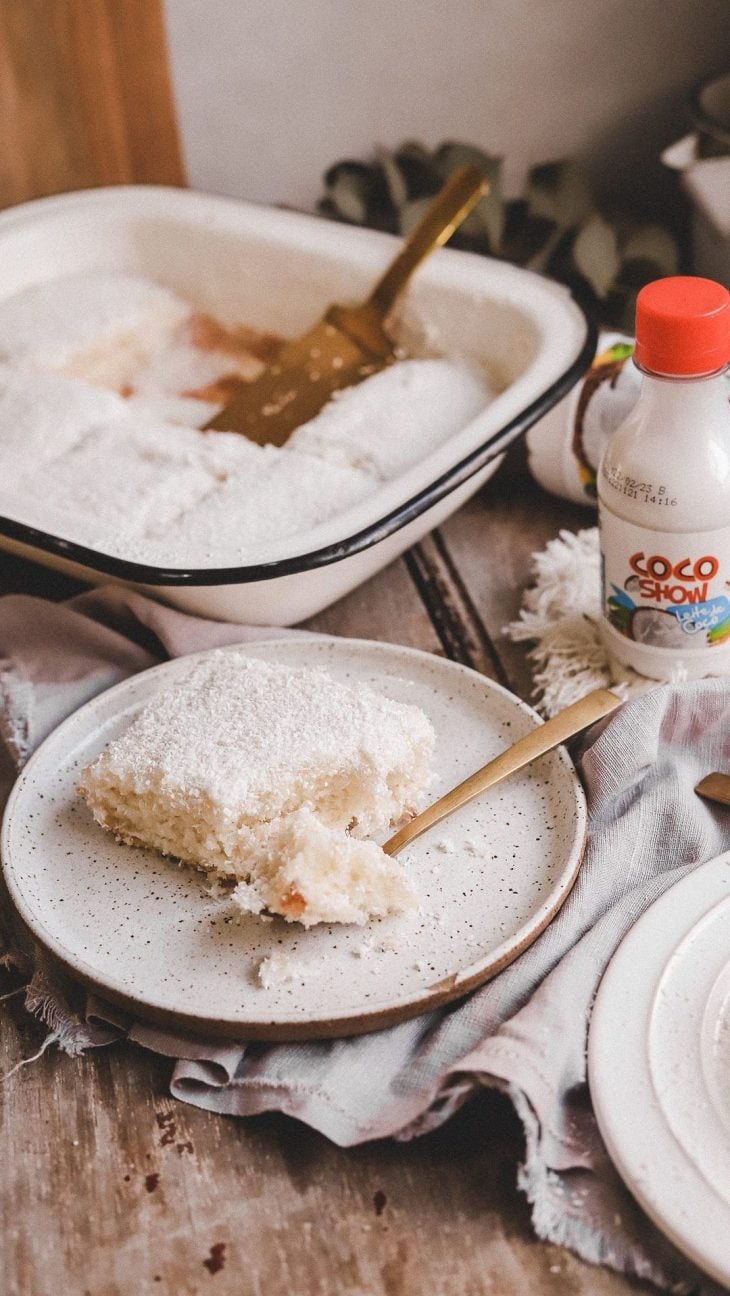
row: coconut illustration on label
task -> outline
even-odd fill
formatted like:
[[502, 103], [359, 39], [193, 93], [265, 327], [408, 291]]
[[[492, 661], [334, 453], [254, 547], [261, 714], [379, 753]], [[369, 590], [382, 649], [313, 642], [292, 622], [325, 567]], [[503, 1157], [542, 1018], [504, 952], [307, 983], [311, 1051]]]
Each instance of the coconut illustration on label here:
[[590, 499], [595, 499], [597, 494], [596, 479], [601, 458], [610, 438], [636, 403], [639, 392], [639, 379], [636, 369], [627, 363], [633, 352], [633, 344], [619, 340], [599, 353], [581, 384], [573, 419], [572, 447], [585, 495]]
[[697, 645], [714, 646], [730, 638], [730, 598], [724, 594], [710, 598], [720, 567], [719, 559], [713, 555], [704, 555], [693, 562], [689, 557], [673, 564], [664, 554], [647, 556], [641, 551], [630, 556], [629, 563], [632, 573], [625, 581], [621, 589], [614, 585], [607, 599], [607, 615], [609, 623], [618, 631], [634, 641], [666, 647], [686, 648], [686, 636], [697, 637]]
[[610, 438], [638, 400], [641, 383], [640, 373], [630, 362], [634, 346], [632, 338], [622, 334], [601, 332], [594, 361], [582, 380], [527, 433], [528, 461], [532, 474], [547, 490], [581, 504], [595, 503], [597, 497], [596, 480], [599, 462]]

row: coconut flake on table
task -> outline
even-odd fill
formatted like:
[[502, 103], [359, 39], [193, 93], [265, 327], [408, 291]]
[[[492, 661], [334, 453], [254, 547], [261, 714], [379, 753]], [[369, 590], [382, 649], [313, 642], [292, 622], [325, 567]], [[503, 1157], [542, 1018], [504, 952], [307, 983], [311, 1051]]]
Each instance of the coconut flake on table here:
[[484, 381], [463, 364], [447, 359], [409, 359], [397, 362], [359, 384], [336, 393], [319, 414], [294, 432], [288, 443], [291, 448], [307, 452], [327, 461], [365, 470], [381, 481], [394, 477], [429, 454], [462, 429], [485, 408], [492, 396]]

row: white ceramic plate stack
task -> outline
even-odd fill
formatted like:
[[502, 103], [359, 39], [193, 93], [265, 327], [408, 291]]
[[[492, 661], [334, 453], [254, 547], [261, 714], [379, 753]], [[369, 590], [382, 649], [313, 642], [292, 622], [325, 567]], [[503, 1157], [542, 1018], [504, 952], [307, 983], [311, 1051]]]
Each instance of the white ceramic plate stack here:
[[697, 868], [655, 902], [624, 939], [603, 978], [594, 1008], [589, 1041], [589, 1075], [593, 1106], [608, 1150], [624, 1180], [643, 1208], [682, 1251], [721, 1283], [730, 1284], [730, 852]]
[[[8, 802], [2, 835], [3, 868], [12, 899], [27, 927], [77, 979], [140, 1016], [197, 1033], [242, 1038], [300, 1038], [357, 1033], [398, 1021], [457, 997], [498, 971], [534, 940], [564, 902], [579, 869], [586, 824], [585, 798], [571, 762], [562, 748], [482, 796], [411, 846], [406, 863], [421, 898], [418, 911], [359, 927], [339, 926], [311, 928], [240, 915], [228, 900], [207, 894], [199, 875], [153, 853], [120, 845], [95, 824], [75, 790], [79, 772], [156, 692], [189, 669], [189, 657], [135, 676], [84, 706], [50, 736], [24, 769]], [[322, 638], [281, 640], [245, 647], [249, 656], [291, 665], [324, 667], [339, 679], [365, 681], [390, 697], [421, 706], [433, 722], [437, 737], [437, 776], [432, 792], [436, 798], [541, 722], [536, 714], [507, 691], [466, 668], [414, 650], [355, 641]], [[257, 976], [261, 960], [272, 956], [289, 961], [294, 975], [264, 989]]]

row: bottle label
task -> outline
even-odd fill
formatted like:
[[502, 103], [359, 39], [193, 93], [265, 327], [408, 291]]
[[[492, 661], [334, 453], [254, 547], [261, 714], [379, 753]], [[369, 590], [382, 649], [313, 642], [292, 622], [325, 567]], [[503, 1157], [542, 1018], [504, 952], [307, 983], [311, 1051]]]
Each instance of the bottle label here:
[[696, 651], [711, 648], [730, 640], [730, 527], [695, 533], [669, 533], [637, 526], [618, 518], [601, 505], [599, 511], [602, 558], [603, 614], [612, 627], [631, 640], [657, 647]]

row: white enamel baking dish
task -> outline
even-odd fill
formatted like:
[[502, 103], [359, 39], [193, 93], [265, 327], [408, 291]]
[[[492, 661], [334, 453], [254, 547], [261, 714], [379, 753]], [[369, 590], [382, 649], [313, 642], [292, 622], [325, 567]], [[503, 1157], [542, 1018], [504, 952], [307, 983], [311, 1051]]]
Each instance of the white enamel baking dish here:
[[[91, 582], [119, 582], [141, 588], [183, 609], [216, 619], [281, 626], [296, 623], [329, 605], [382, 568], [466, 501], [495, 470], [506, 447], [559, 400], [587, 367], [595, 348], [594, 332], [582, 307], [563, 286], [502, 262], [447, 249], [435, 253], [418, 273], [404, 301], [398, 330], [411, 349], [468, 355], [486, 367], [499, 394], [474, 421], [435, 452], [355, 506], [292, 542], [286, 553], [255, 564], [225, 569], [167, 570], [100, 553], [0, 516], [0, 547]], [[29, 203], [0, 214], [0, 298], [41, 280], [101, 268], [138, 272], [176, 288], [203, 309], [285, 335], [296, 335], [319, 317], [327, 303], [363, 296], [395, 252], [396, 241], [390, 236], [277, 209], [170, 188], [122, 187], [74, 193]]]

